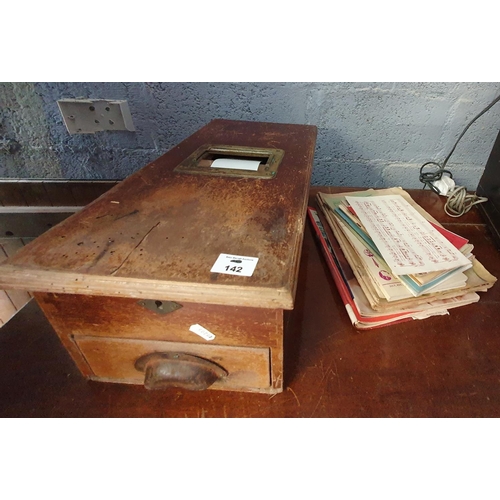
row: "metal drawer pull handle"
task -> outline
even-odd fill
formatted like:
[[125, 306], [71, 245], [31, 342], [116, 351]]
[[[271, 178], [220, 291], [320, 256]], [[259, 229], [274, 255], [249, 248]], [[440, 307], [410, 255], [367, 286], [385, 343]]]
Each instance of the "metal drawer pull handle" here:
[[206, 359], [189, 354], [172, 352], [164, 353], [157, 352], [145, 355], [136, 360], [135, 367], [137, 370], [145, 373], [144, 385], [146, 389], [152, 390], [167, 389], [165, 388], [175, 387], [198, 391], [205, 390], [215, 382], [224, 378], [228, 375], [227, 371], [215, 363]]

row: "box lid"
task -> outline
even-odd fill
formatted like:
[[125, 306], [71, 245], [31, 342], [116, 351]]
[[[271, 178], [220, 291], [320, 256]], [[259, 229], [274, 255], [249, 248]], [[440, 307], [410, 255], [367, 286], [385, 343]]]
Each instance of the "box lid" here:
[[[316, 135], [316, 126], [214, 120], [159, 158], [115, 186], [83, 209], [40, 236], [0, 266], [0, 287], [59, 293], [69, 293], [279, 308], [292, 309], [296, 284]], [[285, 152], [274, 178], [251, 178], [188, 174], [175, 169], [195, 151], [205, 144], [281, 149]], [[222, 253], [259, 258], [251, 277], [210, 272], [217, 258]]]

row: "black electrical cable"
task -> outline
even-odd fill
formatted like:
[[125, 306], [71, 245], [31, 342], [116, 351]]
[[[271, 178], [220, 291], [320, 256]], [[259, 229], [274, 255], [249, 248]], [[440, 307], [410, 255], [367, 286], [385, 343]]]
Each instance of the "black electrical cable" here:
[[[456, 148], [459, 142], [473, 123], [500, 100], [500, 94], [469, 122], [460, 135], [449, 153], [442, 164], [433, 161], [427, 162], [421, 166], [420, 170], [419, 179], [424, 185], [423, 190], [427, 186], [438, 194], [441, 194], [433, 183], [441, 179], [444, 174], [447, 174], [452, 180], [453, 178], [451, 171], [445, 168], [449, 160]], [[486, 201], [488, 199], [474, 195], [466, 195], [466, 187], [456, 187], [448, 196], [449, 198], [445, 206], [445, 212], [452, 217], [458, 217], [469, 211], [473, 205]], [[430, 165], [437, 167], [432, 170], [424, 172], [424, 168]]]

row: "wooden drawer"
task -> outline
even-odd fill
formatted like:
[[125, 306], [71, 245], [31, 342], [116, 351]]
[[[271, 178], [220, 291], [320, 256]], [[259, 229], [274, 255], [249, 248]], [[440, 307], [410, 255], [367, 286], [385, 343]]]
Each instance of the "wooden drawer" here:
[[[40, 236], [0, 266], [0, 288], [26, 290], [34, 293], [39, 304], [83, 375], [90, 378], [118, 382], [141, 383], [143, 368], [146, 388], [181, 386], [183, 380], [191, 381], [193, 390], [209, 387], [276, 393], [283, 390], [283, 311], [293, 309], [304, 230], [317, 127], [303, 125], [214, 120], [163, 155], [115, 186], [81, 210]], [[234, 168], [218, 169], [201, 163], [218, 157], [259, 159], [258, 172]], [[152, 306], [157, 302], [173, 301], [183, 306], [165, 314]], [[216, 336], [207, 341], [189, 329], [198, 324]], [[169, 351], [163, 355], [148, 356], [144, 366], [134, 367], [135, 360], [155, 351]], [[216, 266], [220, 258], [249, 266]], [[196, 355], [214, 362], [193, 359]], [[176, 351], [189, 354], [173, 357]]]
[[221, 366], [228, 372], [228, 376], [222, 381], [215, 382], [211, 388], [222, 390], [238, 390], [242, 388], [253, 388], [250, 390], [267, 392], [270, 387], [270, 349], [262, 348], [233, 347], [214, 345], [207, 345], [154, 341], [108, 338], [101, 338], [81, 336], [72, 338], [94, 374], [90, 378], [105, 381], [111, 381], [134, 384], [142, 384], [144, 380], [144, 374], [138, 371], [134, 366], [137, 359], [146, 354], [157, 352], [180, 352], [201, 357], [214, 362]]

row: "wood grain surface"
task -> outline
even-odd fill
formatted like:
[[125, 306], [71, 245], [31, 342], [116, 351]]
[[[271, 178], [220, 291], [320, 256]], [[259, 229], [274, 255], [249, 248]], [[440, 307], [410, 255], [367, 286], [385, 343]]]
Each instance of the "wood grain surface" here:
[[[30, 292], [23, 290], [12, 289], [14, 290], [0, 290], [0, 326], [6, 323], [31, 300], [32, 296]], [[13, 238], [0, 238], [0, 263], [12, 256], [27, 244], [32, 239]]]
[[115, 339], [88, 337], [77, 337], [75, 341], [94, 372], [93, 376], [96, 380], [103, 379], [119, 381], [126, 383], [142, 385], [144, 381], [144, 374], [136, 370], [134, 364], [139, 357], [154, 352], [171, 352], [188, 353], [219, 364], [228, 372], [228, 376], [222, 381], [218, 381], [209, 389], [236, 390], [252, 388], [254, 392], [270, 392], [270, 356], [269, 349], [263, 348], [238, 347], [202, 344], [187, 344], [171, 342], [125, 339]]
[[[1, 267], [0, 287], [21, 288], [34, 291], [158, 299], [292, 309], [295, 290], [308, 190], [315, 144], [316, 128], [312, 126], [215, 120], [150, 164], [116, 185], [85, 208], [42, 235]], [[249, 179], [175, 173], [174, 168], [199, 147], [207, 143], [284, 149], [285, 154], [274, 179]], [[209, 272], [221, 253], [260, 258], [252, 277], [238, 276]]]
[[[208, 359], [221, 365], [230, 374], [225, 380], [214, 385], [209, 389], [228, 389], [270, 393], [282, 390], [283, 380], [283, 310], [187, 303], [179, 304], [180, 308], [167, 314], [161, 314], [145, 307], [136, 299], [65, 294], [51, 294], [36, 292], [35, 299], [84, 376], [94, 379], [126, 383], [144, 384], [144, 374], [134, 369], [134, 362], [143, 355], [155, 352], [180, 352]], [[203, 339], [190, 330], [191, 325], [200, 325], [215, 336], [211, 341]]]
[[[450, 315], [396, 325], [366, 332], [358, 332], [352, 327], [319, 248], [307, 223], [301, 260], [295, 309], [285, 314], [285, 390], [280, 394], [272, 395], [219, 391], [192, 392], [173, 389], [164, 392], [148, 391], [139, 386], [85, 381], [34, 300], [0, 330], [0, 416], [7, 417], [226, 417], [232, 418], [264, 417], [500, 417], [500, 288], [497, 284], [475, 304], [451, 311]], [[493, 275], [500, 277], [500, 256], [476, 210], [457, 220], [444, 215], [442, 198], [429, 191], [410, 191], [415, 200], [448, 228], [471, 240], [475, 246], [474, 253]], [[324, 191], [335, 192], [335, 188], [320, 188]], [[311, 188], [312, 196], [319, 188]]]

